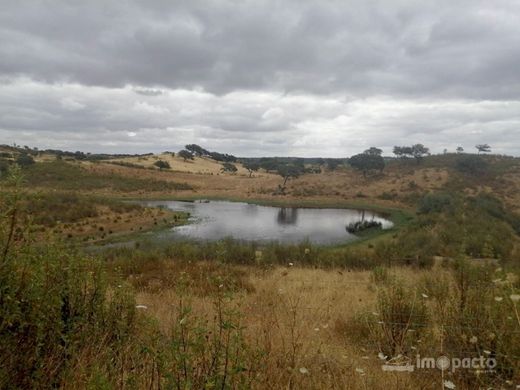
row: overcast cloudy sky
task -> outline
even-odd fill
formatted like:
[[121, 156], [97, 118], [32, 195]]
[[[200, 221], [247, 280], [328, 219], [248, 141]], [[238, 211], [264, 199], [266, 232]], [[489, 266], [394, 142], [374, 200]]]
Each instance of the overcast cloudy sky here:
[[423, 142], [436, 153], [462, 145], [469, 151], [478, 143], [490, 143], [495, 152], [520, 155], [520, 0], [464, 0], [406, 1], [402, 0], [240, 1], [173, 1], [6, 1], [0, 1], [0, 143], [97, 152], [155, 152], [180, 149], [185, 143], [197, 143], [213, 150], [244, 156], [278, 155], [344, 157], [376, 145], [390, 154], [393, 145]]

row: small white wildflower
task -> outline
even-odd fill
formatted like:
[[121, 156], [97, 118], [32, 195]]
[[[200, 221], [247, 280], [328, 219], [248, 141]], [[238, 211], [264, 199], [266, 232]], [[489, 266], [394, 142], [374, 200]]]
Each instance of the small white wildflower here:
[[119, 285], [116, 287], [121, 288], [122, 288], [122, 285]]
[[300, 367], [299, 370], [300, 373], [304, 375], [310, 374], [309, 373], [308, 369], [304, 367]]
[[454, 383], [452, 381], [448, 380], [444, 380], [444, 387], [451, 390], [451, 389], [455, 389], [456, 387]]
[[520, 301], [520, 295], [518, 294], [512, 294], [511, 293], [510, 298], [513, 302], [517, 302]]
[[491, 353], [491, 352], [487, 350], [483, 350], [484, 353], [488, 355], [492, 354]]
[[364, 370], [360, 368], [356, 368], [355, 371], [360, 374], [363, 375], [364, 375], [365, 371]]
[[503, 300], [503, 297], [500, 297], [498, 296], [494, 298], [495, 301], [500, 302]]
[[225, 286], [222, 284], [221, 284], [217, 287], [222, 288]]
[[305, 252], [306, 256], [308, 254], [310, 254], [310, 248], [305, 248], [304, 254]]
[[378, 358], [381, 360], [386, 360], [387, 356], [385, 355], [381, 352], [378, 353]]
[[475, 344], [476, 344], [478, 340], [476, 336], [472, 336], [469, 340], [470, 343]]
[[287, 264], [290, 266], [291, 268], [294, 264], [291, 262]]
[[428, 295], [423, 293], [421, 294], [423, 298], [428, 298]]
[[149, 308], [145, 305], [138, 304], [140, 305], [136, 305], [136, 309], [147, 309]]

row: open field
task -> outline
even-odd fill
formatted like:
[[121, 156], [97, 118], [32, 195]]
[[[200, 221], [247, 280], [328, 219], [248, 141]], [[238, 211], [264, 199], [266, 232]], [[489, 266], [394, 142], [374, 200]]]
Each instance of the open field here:
[[[3, 176], [0, 194], [0, 241], [2, 318], [9, 318], [0, 326], [1, 348], [0, 388], [10, 382], [26, 388], [36, 387], [91, 388], [413, 389], [444, 388], [512, 388], [520, 382], [520, 333], [519, 300], [520, 218], [515, 211], [519, 210], [520, 170], [516, 160], [491, 159], [488, 173], [477, 176], [456, 170], [456, 156], [426, 158], [420, 164], [410, 161], [390, 161], [383, 172], [366, 176], [347, 165], [289, 179], [284, 194], [277, 191], [284, 178], [261, 170], [250, 175], [239, 163], [235, 175], [219, 171], [222, 164], [202, 157], [186, 162], [170, 155], [129, 157], [95, 161], [71, 158], [57, 159], [45, 154], [19, 172], [23, 177], [16, 186]], [[397, 225], [388, 232], [365, 232], [355, 244], [324, 246], [310, 244], [242, 243], [237, 241], [152, 243], [134, 233], [186, 223], [187, 215], [125, 202], [134, 199], [224, 199], [291, 207], [354, 207], [371, 209], [389, 214]], [[407, 373], [384, 371], [381, 366], [415, 365], [418, 357], [493, 358], [498, 368], [486, 374], [485, 368], [450, 371], [420, 368]], [[74, 244], [90, 245], [124, 238], [131, 234], [132, 244], [85, 251], [73, 248]], [[159, 159], [169, 160], [172, 170], [153, 168], [153, 163]]]
[[320, 174], [308, 174], [288, 182], [287, 195], [283, 197], [272, 197], [274, 193], [283, 180], [280, 176], [267, 172], [254, 173], [251, 179], [247, 173], [227, 174], [217, 172], [213, 174], [200, 174], [197, 164], [200, 159], [196, 158], [192, 172], [174, 171], [145, 170], [102, 163], [84, 163], [86, 169], [97, 174], [114, 175], [185, 183], [193, 187], [194, 191], [159, 191], [153, 194], [141, 191], [135, 195], [143, 196], [180, 198], [187, 197], [216, 197], [220, 198], [278, 200], [309, 200], [331, 202], [351, 202], [373, 203], [389, 206], [406, 204], [409, 197], [418, 192], [420, 193], [441, 188], [447, 182], [448, 174], [445, 169], [413, 167], [403, 170], [398, 167], [389, 169], [382, 177], [365, 179], [358, 173], [350, 169], [342, 169], [332, 172], [325, 171]]

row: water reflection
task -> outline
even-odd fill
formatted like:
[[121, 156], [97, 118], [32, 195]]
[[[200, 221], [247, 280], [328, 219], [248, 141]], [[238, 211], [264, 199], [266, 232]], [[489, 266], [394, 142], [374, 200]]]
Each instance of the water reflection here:
[[345, 226], [356, 221], [373, 219], [381, 222], [384, 229], [392, 226], [391, 222], [372, 212], [346, 209], [318, 209], [279, 207], [270, 207], [236, 202], [216, 201], [205, 202], [151, 201], [142, 203], [151, 206], [164, 206], [173, 210], [190, 212], [190, 224], [178, 227], [166, 232], [152, 233], [161, 239], [172, 240], [180, 239], [215, 240], [230, 237], [241, 240], [260, 241], [300, 242], [307, 239], [317, 244], [329, 244], [349, 241], [357, 238], [345, 230]]
[[298, 213], [298, 209], [296, 208], [288, 208], [283, 207], [278, 210], [277, 220], [278, 224], [283, 225], [293, 225], [297, 223]]

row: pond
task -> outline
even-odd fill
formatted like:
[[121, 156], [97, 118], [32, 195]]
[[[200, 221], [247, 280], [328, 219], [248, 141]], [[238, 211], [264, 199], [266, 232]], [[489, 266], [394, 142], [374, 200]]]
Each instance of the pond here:
[[190, 212], [189, 224], [172, 228], [171, 230], [154, 233], [160, 236], [155, 238], [170, 240], [188, 239], [201, 240], [217, 240], [230, 237], [239, 240], [264, 242], [269, 241], [278, 241], [282, 243], [295, 243], [307, 240], [316, 244], [335, 244], [355, 240], [356, 236], [347, 232], [347, 226], [358, 221], [377, 221], [381, 223], [383, 229], [387, 229], [393, 226], [392, 222], [375, 213], [370, 211], [346, 209], [275, 207], [237, 202], [223, 201], [145, 201], [139, 203], [148, 206], [162, 207], [177, 211]]

